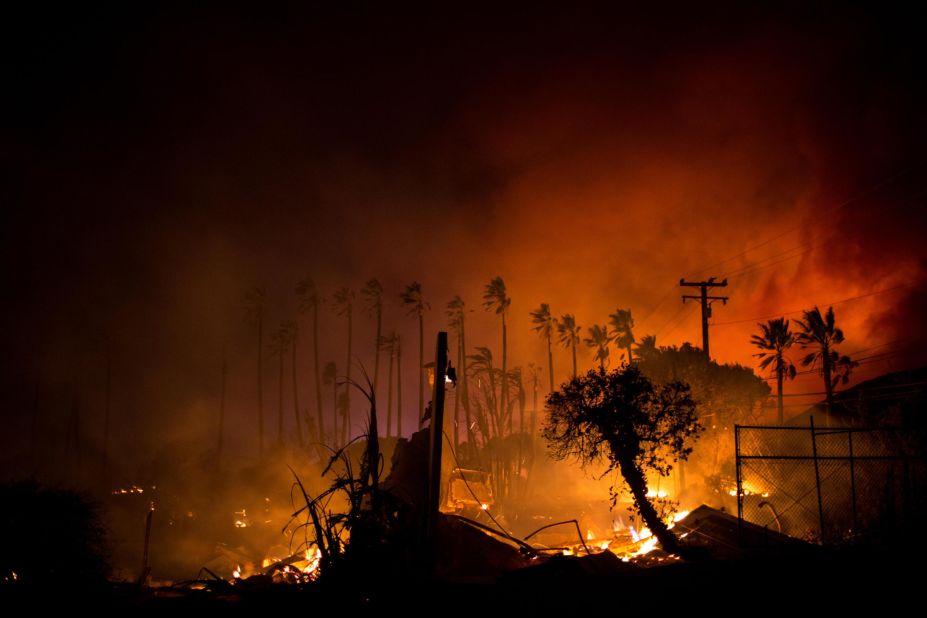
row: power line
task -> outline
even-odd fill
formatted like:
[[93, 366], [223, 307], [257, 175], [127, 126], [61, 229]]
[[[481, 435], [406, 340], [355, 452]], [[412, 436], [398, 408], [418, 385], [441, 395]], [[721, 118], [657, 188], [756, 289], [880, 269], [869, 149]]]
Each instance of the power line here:
[[692, 276], [696, 277], [708, 271], [713, 270], [725, 263], [746, 255], [750, 252], [762, 247], [805, 227], [810, 223], [839, 210], [894, 182], [923, 164], [926, 161], [919, 161], [872, 185], [854, 196], [831, 208], [822, 211], [807, 221], [793, 227], [756, 245], [749, 247], [741, 252], [710, 265], [692, 274]]
[[[861, 299], [881, 294], [891, 292], [903, 288], [910, 287], [911, 283], [904, 283], [892, 287], [852, 297], [830, 302], [816, 302], [813, 306], [834, 306]], [[737, 320], [713, 323], [714, 326], [720, 326], [737, 324], [767, 319], [801, 313], [808, 310], [806, 307], [802, 309], [781, 312]]]

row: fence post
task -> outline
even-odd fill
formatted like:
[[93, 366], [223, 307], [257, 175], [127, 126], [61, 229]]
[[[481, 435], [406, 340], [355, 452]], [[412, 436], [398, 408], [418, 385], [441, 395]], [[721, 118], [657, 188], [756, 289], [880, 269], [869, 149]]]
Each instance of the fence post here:
[[813, 414], [810, 418], [810, 428], [812, 444], [812, 448], [817, 496], [819, 515], [819, 522], [821, 543], [824, 543], [824, 519], [820, 480], [819, 466], [816, 445], [816, 436], [813, 417]]
[[851, 495], [852, 513], [853, 535], [857, 535], [859, 531], [858, 524], [857, 502], [855, 482], [855, 467], [852, 436], [853, 434], [853, 429], [848, 429], [849, 465], [850, 463], [850, 479]]
[[741, 465], [740, 448], [739, 435], [741, 427], [735, 423], [735, 464], [736, 486], [737, 508], [739, 530], [742, 531], [743, 513], [743, 499]]

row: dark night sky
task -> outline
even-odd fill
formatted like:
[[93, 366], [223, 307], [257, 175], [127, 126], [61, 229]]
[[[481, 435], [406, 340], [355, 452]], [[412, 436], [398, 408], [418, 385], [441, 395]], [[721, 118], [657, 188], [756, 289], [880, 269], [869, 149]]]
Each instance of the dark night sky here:
[[[512, 364], [543, 363], [542, 344], [529, 329], [528, 311], [544, 301], [588, 327], [619, 306], [634, 309], [638, 335], [656, 332], [661, 345], [698, 340], [697, 310], [679, 305], [678, 278], [729, 274], [731, 303], [716, 310], [712, 352], [720, 360], [753, 365], [748, 340], [757, 318], [853, 298], [834, 307], [847, 335], [844, 351], [863, 357], [886, 353], [859, 367], [858, 378], [924, 363], [927, 256], [924, 219], [925, 67], [920, 20], [898, 8], [824, 6], [771, 13], [722, 5], [698, 6], [697, 12], [586, 9], [438, 7], [425, 11], [347, 2], [293, 13], [240, 14], [127, 9], [9, 16], [4, 27], [3, 165], [6, 177], [2, 227], [6, 326], [2, 413], [7, 420], [6, 445], [22, 445], [39, 379], [42, 436], [50, 449], [58, 449], [75, 388], [85, 412], [88, 441], [98, 440], [106, 349], [112, 353], [115, 450], [145, 456], [170, 440], [201, 440], [215, 424], [220, 349], [227, 344], [230, 367], [229, 399], [238, 450], [249, 457], [254, 401], [253, 334], [242, 320], [244, 291], [255, 284], [268, 288], [270, 327], [295, 315], [294, 285], [301, 277], [314, 276], [324, 293], [378, 276], [388, 291], [387, 326], [403, 331], [410, 362], [415, 350], [415, 325], [397, 304], [402, 286], [419, 279], [432, 306], [425, 328], [432, 333], [445, 326], [444, 303], [458, 293], [474, 308], [471, 344], [498, 346], [498, 324], [478, 306], [484, 283], [503, 275], [512, 296]], [[343, 321], [326, 309], [323, 360], [342, 359]], [[276, 411], [275, 372], [268, 362], [265, 408]], [[357, 345], [372, 339], [371, 320], [358, 316]], [[415, 375], [405, 376], [406, 403], [414, 404]], [[302, 399], [312, 401], [307, 354]], [[789, 386], [796, 392], [819, 390], [813, 379]], [[567, 354], [554, 359], [565, 373]], [[359, 359], [372, 366], [366, 347]]]

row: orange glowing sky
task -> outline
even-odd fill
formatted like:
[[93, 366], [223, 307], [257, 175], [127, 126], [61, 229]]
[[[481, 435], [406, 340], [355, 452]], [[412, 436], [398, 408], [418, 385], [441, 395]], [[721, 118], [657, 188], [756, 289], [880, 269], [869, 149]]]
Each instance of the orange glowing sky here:
[[[510, 366], [544, 362], [544, 345], [530, 330], [529, 311], [547, 301], [557, 315], [572, 312], [583, 327], [603, 322], [616, 307], [633, 309], [637, 335], [656, 334], [659, 344], [700, 343], [698, 307], [680, 302], [679, 278], [729, 277], [728, 306], [715, 305], [711, 352], [717, 360], [754, 366], [749, 340], [758, 319], [832, 303], [847, 337], [842, 351], [866, 358], [855, 379], [923, 364], [925, 250], [923, 203], [924, 86], [921, 37], [904, 35], [912, 21], [860, 11], [796, 16], [746, 13], [612, 16], [544, 9], [448, 16], [435, 12], [410, 16], [338, 8], [294, 19], [156, 15], [122, 29], [122, 14], [85, 24], [96, 39], [54, 23], [60, 47], [28, 46], [13, 78], [20, 87], [7, 116], [16, 179], [4, 236], [9, 283], [17, 292], [7, 308], [13, 328], [7, 411], [27, 406], [38, 374], [49, 387], [49, 414], [61, 414], [74, 384], [94, 415], [99, 408], [103, 350], [108, 346], [116, 359], [115, 405], [120, 406], [124, 450], [207, 431], [214, 421], [220, 351], [224, 342], [230, 354], [230, 414], [243, 425], [254, 404], [252, 334], [242, 322], [243, 291], [256, 284], [268, 288], [271, 325], [295, 315], [292, 289], [299, 277], [313, 276], [325, 293], [378, 276], [387, 291], [386, 326], [403, 331], [408, 362], [414, 357], [416, 328], [397, 303], [402, 286], [418, 279], [433, 307], [426, 320], [429, 354], [434, 331], [445, 327], [444, 304], [459, 293], [472, 308], [469, 344], [499, 347], [499, 324], [479, 306], [483, 285], [502, 275], [512, 297]], [[324, 311], [323, 360], [342, 359], [343, 322]], [[358, 316], [355, 342], [370, 347], [372, 321]], [[787, 388], [794, 393], [820, 391], [816, 377], [802, 376]], [[266, 408], [276, 410], [273, 367], [268, 370]], [[554, 367], [565, 377], [569, 353], [557, 350]], [[406, 402], [414, 404], [415, 374], [405, 378]], [[303, 400], [311, 401], [308, 355]], [[373, 365], [365, 347], [358, 360]]]

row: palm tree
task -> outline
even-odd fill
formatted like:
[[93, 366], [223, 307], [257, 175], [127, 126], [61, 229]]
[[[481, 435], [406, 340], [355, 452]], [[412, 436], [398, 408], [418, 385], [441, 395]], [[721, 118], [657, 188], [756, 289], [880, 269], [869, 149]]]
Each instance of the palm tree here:
[[593, 359], [599, 361], [600, 368], [604, 370], [605, 361], [608, 359], [609, 353], [608, 346], [611, 340], [606, 325], [599, 325], [597, 324], [587, 329], [590, 337], [584, 338], [583, 342], [589, 347], [597, 349]]
[[[508, 383], [507, 360], [507, 340], [506, 309], [511, 305], [511, 300], [507, 295], [506, 289], [503, 279], [497, 275], [485, 286], [483, 298], [483, 305], [486, 310], [494, 310], [496, 314], [501, 316], [502, 326], [502, 386], [501, 405], [503, 414], [508, 414]], [[512, 423], [511, 416], [509, 416], [509, 434], [512, 430]]]
[[554, 392], [554, 373], [552, 359], [552, 341], [553, 331], [555, 327], [555, 321], [551, 314], [549, 304], [543, 302], [539, 308], [530, 312], [534, 326], [534, 330], [540, 334], [546, 341], [548, 354], [549, 382], [549, 386], [550, 392]]
[[[447, 303], [447, 313], [449, 320], [449, 325], [457, 332], [458, 342], [458, 374], [459, 384], [455, 395], [455, 428], [459, 422], [458, 401], [463, 405], [468, 443], [473, 444], [472, 422], [468, 400], [468, 386], [467, 363], [465, 329], [465, 303], [459, 295]], [[455, 439], [457, 434], [455, 429]]]
[[623, 349], [627, 351], [627, 360], [628, 364], [633, 363], [632, 346], [635, 342], [633, 333], [634, 321], [632, 317], [630, 309], [625, 310], [618, 308], [615, 313], [609, 315], [611, 328], [610, 335], [617, 349]]
[[366, 301], [366, 308], [369, 315], [375, 316], [376, 320], [375, 355], [375, 364], [373, 382], [373, 391], [376, 393], [378, 383], [380, 342], [382, 326], [382, 299], [383, 287], [377, 279], [372, 278], [366, 284], [362, 290], [362, 294]]
[[266, 290], [261, 287], [255, 287], [246, 292], [246, 320], [257, 327], [257, 385], [258, 407], [258, 427], [259, 457], [263, 460], [264, 450], [264, 429], [263, 406], [263, 315], [266, 296]]
[[321, 369], [319, 359], [318, 326], [318, 308], [322, 300], [312, 279], [306, 278], [298, 283], [296, 289], [298, 300], [298, 310], [300, 314], [312, 311], [313, 348], [316, 401], [316, 415], [318, 426], [318, 439], [323, 444], [325, 440], [323, 413], [321, 379]]
[[759, 367], [763, 371], [771, 365], [777, 380], [777, 399], [778, 419], [779, 425], [784, 424], [783, 384], [783, 378], [794, 379], [796, 372], [796, 367], [789, 358], [785, 356], [785, 352], [794, 344], [795, 338], [789, 327], [789, 320], [782, 318], [768, 320], [766, 324], [758, 324], [761, 330], [761, 335], [752, 335], [751, 343], [762, 351], [753, 355], [761, 360]]
[[575, 379], [577, 373], [576, 347], [580, 342], [580, 337], [581, 327], [576, 324], [575, 317], [571, 314], [564, 314], [560, 320], [556, 322], [560, 344], [565, 348], [570, 348], [572, 351], [572, 362], [573, 370], [572, 375]]
[[468, 356], [468, 370], [473, 378], [477, 379], [477, 391], [481, 396], [481, 401], [478, 397], [470, 400], [474, 405], [475, 420], [483, 440], [484, 445], [495, 435], [500, 435], [500, 423], [496, 392], [496, 379], [500, 371], [494, 367], [492, 351], [485, 347], [475, 347], [476, 353]]
[[425, 386], [424, 337], [423, 316], [425, 311], [430, 309], [430, 305], [423, 300], [421, 285], [418, 281], [408, 285], [400, 295], [401, 303], [409, 308], [408, 315], [417, 315], [419, 322], [419, 362], [418, 366], [419, 382], [419, 423], [424, 417], [424, 394]]
[[270, 341], [270, 346], [271, 354], [279, 356], [279, 380], [278, 403], [278, 426], [277, 445], [278, 449], [283, 447], [283, 419], [284, 397], [284, 354], [289, 348], [295, 334], [291, 329], [293, 322], [283, 322], [278, 329], [271, 334]]
[[387, 414], [386, 419], [386, 432], [385, 434], [387, 438], [391, 437], [393, 388], [394, 365], [396, 352], [397, 336], [394, 330], [388, 334], [380, 337], [378, 348], [384, 351], [388, 354], [389, 365], [388, 370]]
[[796, 320], [802, 332], [798, 333], [795, 338], [802, 348], [811, 348], [815, 349], [801, 360], [801, 365], [813, 367], [820, 360], [825, 387], [827, 411], [829, 415], [833, 407], [833, 390], [837, 383], [842, 381], [844, 384], [848, 381], [850, 372], [856, 365], [848, 356], [840, 356], [834, 347], [844, 341], [844, 332], [835, 326], [835, 316], [832, 306], [823, 317], [818, 307], [804, 311], [802, 320]]
[[655, 335], [645, 335], [636, 346], [637, 358], [645, 361], [654, 359], [657, 355], [659, 351], [657, 347]]
[[336, 315], [347, 317], [347, 354], [345, 386], [343, 396], [339, 400], [343, 400], [343, 411], [344, 415], [341, 436], [341, 443], [346, 444], [350, 437], [351, 416], [350, 403], [350, 390], [352, 358], [353, 312], [354, 292], [345, 286], [335, 291], [333, 298], [333, 305]]

